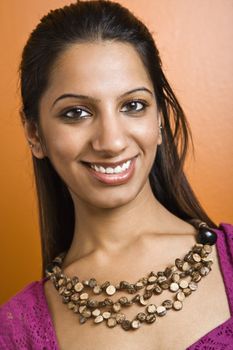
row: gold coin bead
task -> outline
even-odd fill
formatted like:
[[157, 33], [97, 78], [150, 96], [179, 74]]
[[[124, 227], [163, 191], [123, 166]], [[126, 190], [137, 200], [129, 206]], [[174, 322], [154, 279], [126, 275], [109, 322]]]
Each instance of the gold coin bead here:
[[111, 315], [111, 313], [107, 311], [105, 313], [104, 311], [102, 315], [104, 319], [109, 319]]
[[167, 311], [166, 307], [161, 305], [162, 306], [158, 306], [156, 312], [158, 316], [164, 316], [167, 312]]
[[117, 323], [116, 319], [111, 317], [112, 318], [108, 318], [107, 322], [107, 326], [110, 328], [112, 328], [116, 326], [117, 324]]
[[82, 283], [81, 282], [77, 282], [79, 283], [75, 284], [74, 288], [76, 292], [81, 292], [82, 291], [84, 287]]
[[94, 320], [95, 323], [99, 323], [103, 322], [104, 319], [102, 315], [98, 315], [100, 316], [97, 316]]
[[188, 281], [184, 279], [185, 280], [181, 280], [179, 283], [179, 287], [183, 289], [187, 288], [189, 284], [189, 282]]
[[177, 310], [181, 310], [183, 306], [183, 303], [181, 301], [177, 300], [178, 301], [174, 301], [173, 306], [174, 309]]
[[140, 313], [138, 313], [136, 317], [140, 322], [144, 322], [146, 319], [146, 314], [142, 312]]
[[146, 309], [149, 314], [152, 314], [156, 312], [156, 305], [155, 304], [152, 304], [148, 305]]
[[117, 313], [115, 317], [117, 323], [120, 324], [126, 319], [126, 316], [122, 313]]
[[172, 300], [165, 300], [164, 302], [163, 300], [162, 306], [163, 306], [168, 310], [172, 308], [172, 304], [173, 304]]
[[[87, 320], [92, 319], [94, 324], [105, 323], [110, 329], [119, 326], [126, 331], [139, 329], [143, 323], [151, 324], [155, 322], [157, 316], [161, 317], [166, 315], [169, 310], [173, 310], [178, 311], [182, 309], [186, 298], [198, 289], [198, 283], [210, 272], [213, 261], [207, 258], [212, 251], [211, 245], [196, 243], [183, 259], [176, 258], [174, 265], [167, 267], [164, 271], [150, 272], [147, 276], [140, 279], [133, 284], [126, 281], [122, 281], [116, 285], [111, 284], [109, 281], [99, 284], [94, 277], [81, 282], [76, 275], [72, 278], [68, 277], [63, 273], [61, 268], [65, 252], [56, 257], [46, 270], [46, 276], [51, 280], [62, 299], [63, 303], [72, 311], [78, 315], [80, 324], [84, 324]], [[149, 303], [149, 299], [154, 295], [159, 295], [165, 290], [170, 291], [174, 300], [167, 299], [157, 306], [153, 303]], [[138, 312], [131, 321], [127, 319], [124, 310], [134, 304], [144, 308], [144, 312]], [[110, 299], [119, 292], [125, 292], [129, 296], [122, 296], [117, 299]], [[104, 294], [104, 298], [100, 300], [96, 300], [94, 296]]]
[[180, 301], [184, 301], [186, 296], [185, 297], [185, 293], [183, 291], [179, 291], [176, 295], [177, 300]]
[[116, 289], [113, 285], [109, 285], [106, 289], [106, 293], [111, 296], [111, 295], [115, 294], [116, 290]]

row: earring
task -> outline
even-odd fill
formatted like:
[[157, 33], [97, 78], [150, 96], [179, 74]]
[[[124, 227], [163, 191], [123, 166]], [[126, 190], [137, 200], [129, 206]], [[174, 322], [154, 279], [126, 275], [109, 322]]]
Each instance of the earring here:
[[31, 141], [28, 140], [28, 143], [31, 149], [34, 145], [31, 143]]

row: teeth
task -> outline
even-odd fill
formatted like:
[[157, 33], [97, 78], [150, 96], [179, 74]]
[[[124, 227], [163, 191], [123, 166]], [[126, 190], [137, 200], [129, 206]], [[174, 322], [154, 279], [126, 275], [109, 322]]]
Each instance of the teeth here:
[[[105, 168], [101, 166], [100, 165], [99, 170], [102, 174], [103, 173], [105, 173]], [[98, 169], [98, 167], [96, 168]], [[97, 170], [97, 171], [98, 171], [98, 170]]]
[[105, 168], [102, 166], [98, 166], [94, 164], [91, 164], [91, 168], [93, 169], [97, 172], [111, 174], [118, 174], [124, 171], [129, 168], [131, 161], [132, 160], [128, 160], [128, 161], [122, 164], [122, 166], [119, 165], [114, 168], [110, 167]]
[[110, 167], [106, 168], [106, 171], [104, 171], [108, 174], [113, 174], [114, 173], [114, 169]]
[[124, 170], [120, 167], [122, 166], [118, 166], [114, 169], [114, 173], [120, 173]]
[[123, 171], [127, 169], [126, 167], [126, 163], [125, 162], [122, 166], [122, 169]]

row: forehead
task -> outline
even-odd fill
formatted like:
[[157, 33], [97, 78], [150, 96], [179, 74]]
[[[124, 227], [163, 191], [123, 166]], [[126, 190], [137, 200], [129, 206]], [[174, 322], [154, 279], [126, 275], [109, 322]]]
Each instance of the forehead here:
[[55, 63], [51, 72], [49, 86], [49, 90], [58, 90], [57, 93], [70, 90], [77, 90], [82, 89], [82, 93], [88, 89], [88, 93], [104, 93], [111, 92], [119, 90], [123, 91], [135, 87], [135, 85], [146, 85], [152, 88], [152, 83], [145, 67], [136, 49], [130, 44], [119, 42], [102, 41], [93, 43], [84, 43], [74, 44], [68, 47], [59, 57]]

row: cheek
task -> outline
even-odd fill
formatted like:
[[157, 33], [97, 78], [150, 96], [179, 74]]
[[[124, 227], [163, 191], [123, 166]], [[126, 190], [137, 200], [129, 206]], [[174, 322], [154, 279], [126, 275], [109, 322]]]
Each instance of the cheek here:
[[159, 139], [159, 132], [156, 120], [154, 119], [152, 120], [147, 120], [141, 123], [134, 127], [134, 134], [140, 144], [141, 148], [148, 152], [149, 151], [153, 153], [156, 151], [156, 147], [158, 143]]
[[67, 161], [74, 158], [78, 156], [79, 151], [82, 147], [82, 137], [78, 133], [73, 131], [69, 129], [65, 129], [63, 125], [63, 128], [56, 128], [46, 129], [45, 140], [46, 147], [48, 156], [50, 159], [55, 161], [59, 159], [60, 160]]
[[66, 184], [68, 186], [72, 181], [70, 177], [74, 170], [77, 164], [76, 160], [78, 157], [81, 147], [79, 138], [75, 133], [69, 132], [64, 132], [64, 130], [53, 130], [53, 133], [46, 133], [45, 138], [46, 143], [47, 155], [51, 163], [56, 171]]

